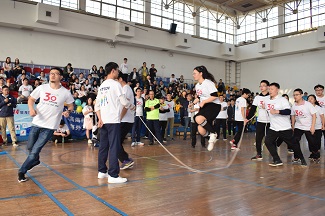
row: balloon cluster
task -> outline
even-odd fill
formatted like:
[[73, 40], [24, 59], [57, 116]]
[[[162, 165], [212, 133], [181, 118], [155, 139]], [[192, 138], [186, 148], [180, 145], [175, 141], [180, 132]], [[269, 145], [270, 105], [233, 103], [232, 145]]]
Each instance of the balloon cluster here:
[[76, 99], [75, 101], [76, 107], [77, 105], [76, 109], [76, 113], [82, 113], [82, 109], [86, 106], [86, 102], [84, 102], [82, 103], [80, 99]]

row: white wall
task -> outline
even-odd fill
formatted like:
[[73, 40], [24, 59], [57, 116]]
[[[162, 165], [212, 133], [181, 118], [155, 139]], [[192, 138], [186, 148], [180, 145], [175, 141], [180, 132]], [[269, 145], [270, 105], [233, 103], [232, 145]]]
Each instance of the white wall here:
[[241, 63], [241, 87], [245, 87], [249, 88], [255, 92], [259, 90], [259, 84], [261, 80], [265, 79], [271, 82], [278, 82], [285, 93], [289, 93], [289, 96], [292, 97], [292, 91], [296, 88], [300, 88], [304, 91], [307, 91], [309, 94], [314, 93], [313, 87], [317, 84], [325, 85], [325, 77], [324, 68], [325, 50], [319, 50], [321, 51], [308, 52], [300, 54], [289, 55], [285, 56], [246, 62]]

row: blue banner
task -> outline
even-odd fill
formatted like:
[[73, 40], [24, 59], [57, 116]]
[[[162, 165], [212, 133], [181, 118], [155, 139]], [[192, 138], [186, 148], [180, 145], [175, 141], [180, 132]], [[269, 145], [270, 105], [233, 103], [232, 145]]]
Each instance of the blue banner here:
[[84, 128], [83, 130], [84, 115], [82, 114], [75, 113], [75, 111], [73, 111], [68, 118], [64, 118], [65, 120], [65, 122], [69, 128], [71, 133], [72, 139], [84, 139], [86, 135], [86, 132]]

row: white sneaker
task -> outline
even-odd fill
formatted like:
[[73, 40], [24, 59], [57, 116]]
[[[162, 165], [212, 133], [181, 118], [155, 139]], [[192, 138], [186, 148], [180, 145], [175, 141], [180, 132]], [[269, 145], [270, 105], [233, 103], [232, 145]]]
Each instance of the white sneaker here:
[[137, 145], [137, 142], [132, 142], [131, 145], [131, 147], [133, 147]]
[[54, 142], [55, 144], [55, 146], [58, 142], [58, 141], [56, 138]]
[[101, 179], [110, 177], [106, 171], [106, 173], [98, 172], [98, 179]]
[[137, 145], [142, 146], [144, 146], [144, 143], [140, 142], [137, 142]]
[[210, 136], [208, 143], [207, 151], [208, 149], [208, 151], [212, 151], [214, 147], [215, 142], [216, 144], [217, 138], [217, 134], [215, 133], [211, 133]]
[[93, 144], [92, 140], [90, 139], [88, 139], [88, 144]]
[[127, 178], [123, 178], [119, 176], [120, 177], [115, 178], [110, 176], [108, 178], [108, 183], [123, 183], [127, 182]]
[[12, 143], [13, 145], [13, 147], [18, 147], [19, 145], [14, 142]]

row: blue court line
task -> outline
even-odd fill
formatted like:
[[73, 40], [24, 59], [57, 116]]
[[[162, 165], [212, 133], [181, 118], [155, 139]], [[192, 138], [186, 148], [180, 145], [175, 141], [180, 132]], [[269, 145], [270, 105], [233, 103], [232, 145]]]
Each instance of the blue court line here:
[[4, 155], [8, 153], [6, 151], [2, 151], [1, 150], [0, 155]]
[[[63, 211], [68, 215], [71, 216], [73, 216], [73, 213], [57, 199], [37, 180], [31, 175], [28, 173], [27, 172], [28, 177], [32, 180], [34, 181], [34, 182], [44, 193], [45, 194]], [[9, 154], [6, 155], [20, 168], [20, 164]]]

